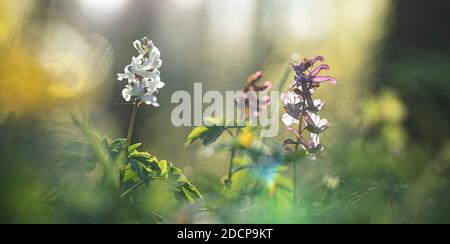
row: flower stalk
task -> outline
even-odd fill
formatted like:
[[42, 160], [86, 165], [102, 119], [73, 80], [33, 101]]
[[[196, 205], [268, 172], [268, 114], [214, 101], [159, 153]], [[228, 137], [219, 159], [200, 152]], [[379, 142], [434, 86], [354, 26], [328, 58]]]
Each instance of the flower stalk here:
[[[294, 80], [286, 94], [282, 94], [281, 98], [284, 104], [284, 108], [286, 112], [283, 116], [282, 120], [285, 125], [287, 130], [291, 132], [297, 139], [289, 144], [295, 144], [295, 152], [298, 152], [300, 145], [307, 153], [316, 154], [323, 150], [323, 146], [320, 142], [319, 136], [330, 126], [329, 120], [319, 118], [319, 113], [323, 108], [325, 104], [321, 99], [313, 99], [313, 95], [323, 82], [328, 82], [335, 86], [337, 82], [335, 78], [331, 76], [318, 76], [322, 70], [329, 70], [328, 64], [321, 64], [314, 68], [313, 67], [316, 62], [324, 62], [324, 57], [318, 56], [312, 59], [304, 59], [299, 62], [293, 60], [291, 63], [291, 69], [295, 72]], [[293, 201], [294, 207], [298, 202], [297, 166], [297, 162], [293, 162]], [[309, 138], [303, 134], [304, 130], [309, 132]]]
[[[119, 81], [126, 80], [127, 83], [122, 91], [123, 98], [128, 102], [133, 100], [133, 108], [127, 134], [127, 142], [128, 148], [131, 144], [138, 108], [142, 103], [156, 107], [160, 107], [156, 96], [158, 90], [164, 87], [165, 83], [161, 81], [159, 67], [160, 69], [162, 63], [160, 50], [146, 37], [143, 38], [135, 41], [133, 43], [134, 48], [138, 51], [138, 56], [133, 56], [129, 65], [125, 66], [124, 73], [118, 73], [117, 78]], [[123, 166], [119, 170], [119, 189], [123, 191], [123, 186], [125, 175], [125, 170]], [[123, 194], [126, 194], [134, 189], [134, 187]]]
[[[293, 165], [293, 205], [296, 206], [297, 206], [298, 202], [298, 192], [297, 175], [297, 162], [294, 162]], [[299, 144], [296, 144], [295, 147], [295, 153], [296, 151], [297, 153]]]
[[132, 136], [136, 119], [138, 107], [139, 107], [139, 101], [136, 99], [135, 98], [133, 105], [133, 109], [129, 125], [127, 136], [128, 146], [132, 145], [131, 144]]
[[[244, 111], [240, 111], [237, 113], [244, 113], [244, 122], [247, 123], [251, 118], [251, 117], [255, 118], [259, 117], [262, 112], [267, 110], [270, 103], [270, 98], [267, 94], [272, 88], [272, 81], [264, 81], [261, 85], [259, 82], [263, 75], [262, 71], [257, 71], [249, 76], [247, 80], [246, 85], [243, 87], [242, 92], [239, 97], [234, 100], [238, 106], [239, 110], [243, 107]], [[235, 145], [232, 146], [228, 168], [227, 180], [226, 178], [225, 182], [226, 188], [230, 188], [232, 183], [233, 169], [233, 162], [236, 155], [236, 151], [237, 149]], [[232, 139], [234, 138], [239, 139], [241, 129], [237, 128], [235, 135], [229, 129], [228, 131]], [[245, 148], [247, 143], [243, 143], [239, 140], [239, 145]], [[251, 99], [256, 99], [256, 103], [252, 107]], [[259, 96], [258, 92], [265, 92], [265, 95], [261, 97]], [[238, 105], [245, 105], [241, 106]]]
[[[236, 153], [236, 148], [234, 145], [231, 151], [229, 163], [228, 172], [226, 183], [226, 185], [229, 189], [231, 187], [232, 181], [231, 179], [233, 174], [233, 163]], [[237, 128], [236, 135], [236, 137], [238, 137], [240, 133], [240, 128]], [[234, 137], [233, 133], [232, 135], [231, 133], [232, 137]]]

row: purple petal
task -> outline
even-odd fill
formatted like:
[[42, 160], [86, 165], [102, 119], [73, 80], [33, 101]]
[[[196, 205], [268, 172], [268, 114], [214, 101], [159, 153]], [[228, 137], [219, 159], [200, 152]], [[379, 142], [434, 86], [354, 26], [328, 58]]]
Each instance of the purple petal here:
[[255, 82], [259, 80], [262, 76], [264, 74], [260, 71], [258, 71], [253, 74], [249, 76], [248, 81], [248, 85], [250, 86], [254, 86]]
[[294, 71], [298, 73], [302, 73], [304, 72], [312, 66], [318, 61], [324, 62], [323, 61], [325, 60], [323, 56], [318, 56], [310, 60], [306, 59], [302, 62], [298, 64], [294, 63], [291, 63], [291, 66]]
[[315, 76], [319, 74], [318, 73], [322, 70], [328, 70], [329, 68], [330, 67], [326, 64], [322, 64], [320, 65], [313, 70], [310, 74], [311, 76]]
[[264, 91], [268, 91], [272, 89], [272, 82], [269, 81], [265, 81], [263, 85], [264, 89]]
[[315, 62], [319, 61], [324, 62], [325, 58], [322, 56], [318, 56], [308, 61], [306, 65], [308, 65], [308, 68], [313, 65], [315, 64]]
[[334, 77], [328, 76], [315, 76], [317, 77], [312, 77], [311, 81], [314, 83], [318, 83], [317, 84], [328, 81], [333, 85], [336, 85], [337, 81]]

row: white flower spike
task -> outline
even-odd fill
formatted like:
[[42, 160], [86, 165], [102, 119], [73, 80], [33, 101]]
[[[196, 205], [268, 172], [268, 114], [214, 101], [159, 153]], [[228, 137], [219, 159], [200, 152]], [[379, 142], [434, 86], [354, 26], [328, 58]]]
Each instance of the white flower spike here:
[[124, 68], [124, 73], [118, 73], [118, 80], [128, 80], [128, 83], [122, 91], [123, 98], [127, 101], [135, 101], [158, 107], [159, 104], [155, 95], [157, 94], [158, 90], [164, 87], [165, 83], [160, 80], [160, 73], [158, 69], [161, 67], [162, 62], [160, 58], [160, 52], [158, 48], [154, 46], [153, 42], [146, 37], [142, 38], [142, 39], [134, 41], [133, 45], [139, 54], [137, 57], [132, 57], [131, 63]]

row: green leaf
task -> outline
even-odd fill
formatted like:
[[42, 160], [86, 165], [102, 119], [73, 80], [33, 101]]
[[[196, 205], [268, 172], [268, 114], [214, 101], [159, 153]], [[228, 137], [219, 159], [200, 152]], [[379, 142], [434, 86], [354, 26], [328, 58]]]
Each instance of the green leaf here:
[[134, 159], [141, 161], [151, 160], [150, 159], [152, 158], [152, 154], [151, 156], [148, 152], [140, 152], [136, 150], [135, 150], [129, 154], [129, 158]]
[[159, 166], [158, 162], [156, 161], [151, 160], [146, 162], [148, 166], [149, 166], [152, 171], [156, 173], [156, 176], [161, 176], [162, 171]]
[[[235, 170], [231, 178], [231, 184], [230, 186], [233, 193], [238, 194], [243, 191], [250, 188], [255, 185], [257, 181], [257, 177], [255, 177], [256, 175], [253, 169], [249, 167], [242, 167], [237, 169], [239, 169], [240, 170]], [[225, 177], [221, 180], [225, 185], [227, 178], [227, 176], [223, 176]]]
[[219, 126], [224, 126], [224, 124], [222, 120], [217, 118], [211, 117], [207, 117], [206, 119], [205, 117], [203, 121], [206, 126], [206, 127]]
[[150, 181], [150, 177], [147, 170], [146, 169], [145, 165], [141, 164], [143, 163], [139, 161], [134, 159], [132, 159], [130, 160], [131, 168], [146, 185], [148, 185]]
[[295, 140], [290, 139], [286, 139], [285, 141], [284, 139], [283, 146], [290, 145], [296, 145], [299, 143], [294, 141]]
[[289, 153], [284, 155], [283, 160], [283, 162], [287, 163], [296, 162], [297, 162], [305, 158], [306, 156], [306, 151], [304, 150], [297, 150], [297, 151]]
[[173, 165], [173, 163], [169, 163], [168, 171], [168, 175], [171, 179], [176, 181], [181, 175], [181, 170]]
[[276, 176], [275, 181], [276, 187], [282, 190], [289, 191], [287, 192], [292, 192], [293, 190], [293, 184], [292, 180], [286, 177], [281, 175], [277, 175], [277, 178]]
[[179, 201], [183, 202], [192, 203], [199, 199], [203, 199], [199, 191], [197, 190], [195, 186], [194, 186], [186, 180], [184, 181], [178, 182], [178, 184], [176, 184], [175, 183], [173, 192], [175, 196]]
[[128, 147], [128, 152], [130, 153], [134, 151], [140, 146], [143, 144], [141, 143], [137, 143], [135, 144], [134, 144]]
[[118, 152], [116, 151], [118, 151], [122, 149], [125, 149], [128, 143], [127, 139], [123, 138], [119, 138], [114, 140], [107, 144], [109, 145], [110, 150]]
[[281, 173], [289, 169], [288, 168], [288, 167], [284, 165], [279, 165], [275, 167], [273, 171], [276, 173]]
[[202, 141], [203, 145], [208, 145], [216, 141], [222, 134], [226, 129], [227, 128], [221, 125], [218, 125], [217, 121], [213, 121], [211, 126], [202, 126], [194, 128], [189, 134], [187, 138], [186, 145], [189, 145], [198, 140]]
[[236, 156], [233, 160], [233, 165], [238, 167], [239, 166], [244, 166], [251, 165], [253, 163], [253, 159], [248, 155], [244, 154], [241, 156]]
[[202, 137], [203, 141], [203, 145], [208, 145], [214, 143], [222, 134], [225, 130], [225, 127], [209, 127], [208, 134], [207, 132], [203, 138]]
[[127, 165], [126, 167], [125, 165], [124, 176], [124, 182], [132, 181], [133, 182], [137, 182], [141, 179], [140, 178], [136, 172], [131, 168], [131, 165]]
[[173, 165], [173, 163], [169, 163], [168, 170], [168, 179], [171, 184], [172, 184], [173, 188], [173, 193], [175, 197], [176, 197], [178, 201], [183, 202], [191, 203], [198, 199], [202, 199], [202, 197], [200, 193], [196, 188], [195, 186], [191, 184], [188, 180], [182, 173], [181, 169], [178, 168]]
[[189, 134], [187, 138], [186, 145], [190, 145], [191, 144], [197, 140], [198, 140], [203, 137], [206, 132], [207, 134], [208, 128], [204, 126], [200, 126], [202, 127], [195, 127]]
[[62, 151], [57, 156], [57, 162], [61, 163], [63, 168], [67, 170], [74, 170], [90, 172], [96, 168], [97, 158], [94, 152], [90, 146], [89, 143], [81, 141], [75, 141], [67, 143], [65, 146], [64, 144]]
[[161, 171], [161, 176], [165, 176], [166, 175], [168, 171], [167, 162], [166, 160], [162, 160], [158, 162], [159, 167]]

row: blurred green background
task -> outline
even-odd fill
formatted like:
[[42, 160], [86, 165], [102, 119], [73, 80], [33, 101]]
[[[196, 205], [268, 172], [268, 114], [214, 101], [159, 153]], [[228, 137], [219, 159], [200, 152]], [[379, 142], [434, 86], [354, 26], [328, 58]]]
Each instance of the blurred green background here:
[[[283, 75], [293, 52], [299, 52], [304, 58], [322, 54], [331, 68], [328, 73], [338, 78], [338, 87], [324, 86], [317, 95], [328, 103], [323, 115], [333, 124], [321, 140], [326, 149], [315, 160], [300, 164], [300, 205], [295, 215], [289, 214], [279, 207], [268, 212], [257, 208], [242, 212], [231, 207], [219, 213], [193, 214], [189, 207], [173, 210], [170, 204], [149, 199], [136, 200], [141, 206], [141, 212], [155, 205], [169, 222], [223, 222], [366, 223], [450, 223], [450, 110], [450, 35], [447, 30], [450, 22], [450, 2], [442, 0], [416, 1], [396, 0], [322, 0], [170, 0], [166, 1], [112, 0], [23, 1], [1, 0], [0, 8], [0, 222], [13, 223], [108, 222], [108, 213], [113, 209], [109, 200], [101, 197], [102, 193], [84, 190], [99, 176], [95, 172], [80, 176], [72, 165], [68, 168], [57, 163], [63, 144], [80, 136], [73, 124], [70, 114], [85, 115], [91, 127], [112, 138], [125, 137], [132, 106], [123, 100], [121, 93], [124, 84], [115, 79], [135, 53], [131, 42], [147, 35], [162, 52], [161, 78], [167, 85], [158, 93], [159, 108], [145, 106], [139, 112], [133, 140], [144, 143], [144, 147], [157, 156], [174, 162], [180, 166], [204, 195], [213, 190], [227, 170], [228, 153], [220, 153], [206, 158], [199, 145], [184, 147], [184, 141], [191, 128], [173, 127], [170, 121], [171, 110], [178, 104], [170, 104], [171, 93], [178, 90], [193, 91], [193, 82], [202, 82], [204, 90], [237, 90], [243, 87], [249, 74], [259, 70], [264, 71], [264, 79], [277, 83]], [[279, 136], [273, 140], [280, 143], [290, 135], [281, 128]]]

